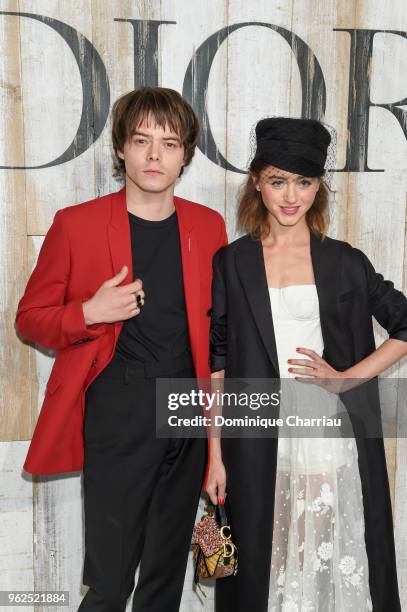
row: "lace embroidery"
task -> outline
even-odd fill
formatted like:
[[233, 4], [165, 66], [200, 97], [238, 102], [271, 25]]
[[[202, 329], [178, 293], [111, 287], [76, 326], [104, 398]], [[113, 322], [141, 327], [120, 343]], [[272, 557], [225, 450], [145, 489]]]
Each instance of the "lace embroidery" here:
[[[269, 605], [269, 612], [346, 612], [351, 609], [361, 612], [372, 611], [368, 579], [368, 569], [364, 538], [363, 507], [359, 473], [354, 471], [357, 464], [357, 450], [354, 441], [331, 439], [329, 443], [334, 454], [336, 445], [341, 445], [341, 452], [347, 452], [346, 463], [320, 474], [307, 474], [296, 472], [299, 468], [294, 461], [290, 471], [277, 469], [275, 511]], [[292, 457], [299, 456], [293, 451]], [[292, 445], [299, 441], [291, 440]]]

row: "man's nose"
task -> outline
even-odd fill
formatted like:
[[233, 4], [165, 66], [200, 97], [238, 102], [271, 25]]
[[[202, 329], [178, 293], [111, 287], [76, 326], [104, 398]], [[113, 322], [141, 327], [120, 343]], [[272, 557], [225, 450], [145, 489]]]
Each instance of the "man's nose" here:
[[159, 159], [159, 150], [158, 143], [152, 141], [149, 148], [148, 153], [148, 158], [152, 160], [156, 160]]

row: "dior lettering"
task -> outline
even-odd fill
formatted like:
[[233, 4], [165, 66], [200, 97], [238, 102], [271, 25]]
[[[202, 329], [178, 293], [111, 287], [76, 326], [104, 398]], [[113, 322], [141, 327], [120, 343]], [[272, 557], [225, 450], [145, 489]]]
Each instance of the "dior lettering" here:
[[[196, 111], [203, 127], [198, 146], [202, 153], [215, 164], [233, 172], [245, 172], [231, 163], [220, 151], [211, 130], [206, 102], [212, 64], [220, 47], [231, 34], [245, 28], [267, 28], [276, 36], [282, 37], [289, 45], [297, 63], [301, 86], [301, 117], [321, 120], [326, 111], [326, 84], [321, 66], [315, 54], [306, 42], [295, 33], [278, 25], [264, 22], [243, 22], [230, 25], [215, 32], [198, 46], [186, 69], [182, 93]], [[78, 128], [73, 140], [61, 155], [41, 165], [0, 165], [0, 169], [41, 169], [59, 165], [72, 160], [86, 152], [98, 139], [105, 128], [110, 108], [110, 90], [108, 74], [102, 58], [91, 41], [73, 27], [57, 19], [33, 13], [0, 11], [0, 15], [35, 20], [41, 24], [39, 28], [46, 26], [61, 36], [72, 52], [80, 73], [82, 92], [82, 110]], [[338, 45], [346, 45], [345, 34], [350, 37], [349, 69], [348, 82], [343, 85], [348, 91], [348, 113], [346, 157], [343, 167], [335, 170], [341, 172], [383, 172], [380, 168], [369, 168], [367, 158], [369, 131], [369, 112], [371, 107], [379, 107], [393, 114], [405, 138], [407, 138], [407, 111], [401, 107], [407, 104], [407, 98], [375, 104], [370, 97], [370, 88], [373, 75], [371, 70], [374, 38], [377, 33], [407, 38], [407, 32], [394, 30], [334, 28], [338, 35]], [[158, 42], [160, 28], [171, 28], [175, 36], [179, 34], [176, 21], [165, 21], [116, 18], [113, 25], [118, 28], [131, 27], [133, 31], [134, 87], [158, 84]], [[78, 117], [67, 118], [67, 109], [61, 109], [61, 120], [77, 123]], [[46, 31], [38, 29], [35, 34], [46, 37]], [[69, 81], [69, 75], [61, 75], [62, 80]], [[253, 38], [254, 52], [256, 41], [255, 34]], [[263, 61], [267, 64], [268, 58], [264, 56]]]

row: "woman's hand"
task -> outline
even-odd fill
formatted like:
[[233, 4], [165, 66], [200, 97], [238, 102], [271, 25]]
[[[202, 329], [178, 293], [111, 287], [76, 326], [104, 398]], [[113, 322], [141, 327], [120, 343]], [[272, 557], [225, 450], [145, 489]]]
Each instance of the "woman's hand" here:
[[[304, 366], [305, 367], [294, 368], [292, 367], [288, 368], [288, 372], [298, 375], [311, 376], [315, 378], [341, 378], [343, 373], [336, 370], [332, 367], [321, 357], [313, 350], [304, 348], [297, 348], [296, 351], [309, 357], [309, 359], [289, 359], [287, 360], [290, 365]], [[298, 381], [299, 377], [294, 376]]]
[[305, 348], [297, 348], [296, 351], [309, 357], [309, 359], [289, 359], [287, 360], [290, 365], [300, 366], [302, 367], [289, 367], [288, 370], [290, 373], [295, 374], [294, 378], [298, 381], [307, 383], [316, 384], [333, 393], [338, 393], [346, 391], [361, 383], [350, 378], [346, 371], [342, 372], [336, 370], [331, 366], [313, 350]]
[[226, 487], [226, 471], [223, 463], [221, 459], [217, 457], [210, 457], [209, 469], [206, 487], [206, 490], [210, 498], [211, 502], [215, 505], [224, 503]]

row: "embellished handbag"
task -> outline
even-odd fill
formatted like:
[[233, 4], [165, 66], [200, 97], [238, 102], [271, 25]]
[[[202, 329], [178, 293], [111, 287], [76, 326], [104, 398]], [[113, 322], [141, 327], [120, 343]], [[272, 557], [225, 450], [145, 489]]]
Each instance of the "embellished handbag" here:
[[200, 589], [203, 594], [206, 595], [199, 585], [199, 578], [221, 578], [237, 574], [238, 564], [238, 554], [237, 549], [231, 539], [231, 530], [226, 515], [225, 509], [223, 504], [219, 504], [215, 507], [210, 505], [207, 510], [207, 514], [202, 517], [199, 523], [194, 526], [192, 537], [193, 551], [193, 555], [195, 563], [194, 582]]

